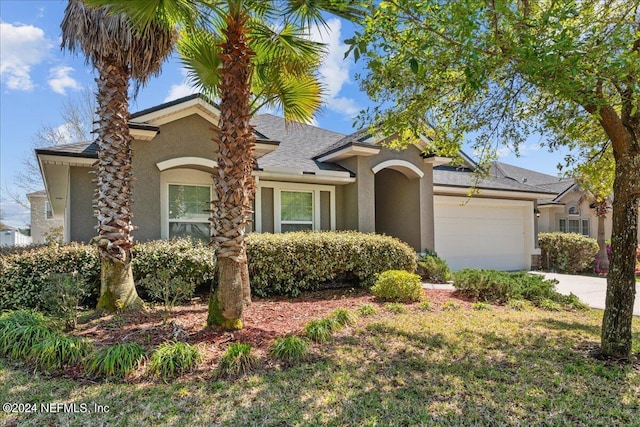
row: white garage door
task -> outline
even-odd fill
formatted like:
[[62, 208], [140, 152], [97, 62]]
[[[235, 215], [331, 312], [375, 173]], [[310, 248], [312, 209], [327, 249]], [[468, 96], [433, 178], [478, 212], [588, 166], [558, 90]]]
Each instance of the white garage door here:
[[529, 268], [530, 262], [530, 252], [527, 245], [532, 225], [526, 223], [532, 220], [532, 215], [526, 214], [533, 209], [531, 202], [525, 202], [490, 199], [470, 199], [448, 196], [434, 196], [435, 229], [435, 249], [439, 256], [447, 261], [452, 271], [464, 268], [477, 268], [507, 270], [519, 270]]

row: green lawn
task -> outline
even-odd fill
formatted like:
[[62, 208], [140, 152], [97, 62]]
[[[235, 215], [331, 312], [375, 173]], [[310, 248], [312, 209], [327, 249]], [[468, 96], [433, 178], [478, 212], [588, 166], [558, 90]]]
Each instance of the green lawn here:
[[[10, 425], [185, 425], [350, 425], [354, 426], [421, 425], [539, 425], [640, 426], [640, 365], [622, 367], [591, 358], [589, 351], [597, 347], [602, 311], [572, 313], [534, 310], [522, 312], [505, 310], [425, 312], [416, 310], [409, 313], [362, 319], [356, 327], [344, 330], [328, 344], [314, 347], [312, 360], [284, 370], [265, 366], [250, 376], [236, 381], [199, 380], [130, 384], [78, 382], [51, 378], [22, 369], [13, 369], [3, 360], [0, 375], [0, 394], [2, 402], [87, 404], [88, 413], [43, 413], [0, 415], [0, 420]], [[634, 318], [635, 352], [640, 351], [640, 319]], [[109, 413], [92, 413], [93, 404], [109, 406]]]

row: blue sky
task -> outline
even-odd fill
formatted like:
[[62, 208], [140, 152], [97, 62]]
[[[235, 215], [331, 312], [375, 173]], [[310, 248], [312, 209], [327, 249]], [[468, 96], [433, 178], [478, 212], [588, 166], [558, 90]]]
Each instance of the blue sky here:
[[[44, 125], [56, 127], [64, 125], [59, 112], [64, 101], [85, 87], [92, 87], [95, 75], [91, 67], [86, 65], [83, 57], [71, 55], [60, 50], [60, 24], [67, 1], [60, 0], [34, 1], [0, 0], [0, 13], [0, 207], [6, 222], [16, 226], [22, 226], [29, 221], [27, 212], [11, 201], [6, 192], [14, 187], [15, 175], [21, 166], [22, 159], [33, 154], [30, 150], [30, 144], [35, 133]], [[346, 21], [330, 20], [331, 34], [323, 33], [322, 40], [329, 45], [329, 52], [320, 72], [328, 91], [322, 111], [316, 116], [316, 124], [320, 127], [343, 133], [351, 133], [353, 121], [359, 110], [371, 105], [365, 94], [361, 93], [353, 76], [359, 70], [351, 58], [342, 60], [346, 47], [343, 41], [353, 35], [354, 27]], [[193, 92], [186, 82], [183, 70], [175, 54], [163, 67], [162, 74], [150, 82], [130, 104], [133, 112], [175, 99]], [[532, 138], [520, 148], [522, 157], [517, 158], [507, 149], [500, 149], [501, 161], [553, 175], [557, 173], [556, 165], [563, 160], [563, 153], [549, 153], [538, 146], [539, 140]]]

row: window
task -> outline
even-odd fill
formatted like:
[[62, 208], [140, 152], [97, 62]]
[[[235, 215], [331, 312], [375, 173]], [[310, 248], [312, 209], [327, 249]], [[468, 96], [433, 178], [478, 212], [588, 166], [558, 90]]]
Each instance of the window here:
[[169, 238], [180, 237], [190, 237], [205, 241], [209, 240], [210, 235], [208, 218], [209, 218], [210, 201], [212, 200], [211, 190], [211, 186], [185, 185], [181, 185], [169, 184], [168, 194], [169, 212]]
[[281, 191], [280, 195], [281, 199], [281, 210], [280, 214], [281, 220], [281, 232], [299, 231], [306, 230], [314, 230], [313, 217], [313, 192], [289, 191]]
[[45, 218], [48, 219], [54, 219], [53, 214], [51, 206], [52, 205], [48, 202], [50, 201], [45, 201], [44, 210], [45, 208]]
[[580, 216], [580, 211], [578, 207], [574, 205], [570, 206], [569, 206], [567, 211], [569, 216]]
[[588, 237], [590, 234], [589, 219], [568, 219], [564, 218], [559, 220], [559, 228], [560, 232], [573, 233], [581, 234]]

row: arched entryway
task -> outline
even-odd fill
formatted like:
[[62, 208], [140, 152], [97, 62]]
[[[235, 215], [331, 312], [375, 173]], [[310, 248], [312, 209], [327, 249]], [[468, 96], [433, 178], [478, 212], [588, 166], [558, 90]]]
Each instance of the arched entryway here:
[[389, 235], [398, 238], [411, 246], [417, 251], [422, 251], [421, 244], [420, 203], [420, 180], [424, 173], [414, 165], [405, 161], [386, 161], [373, 168], [375, 175], [375, 229], [376, 233]]

